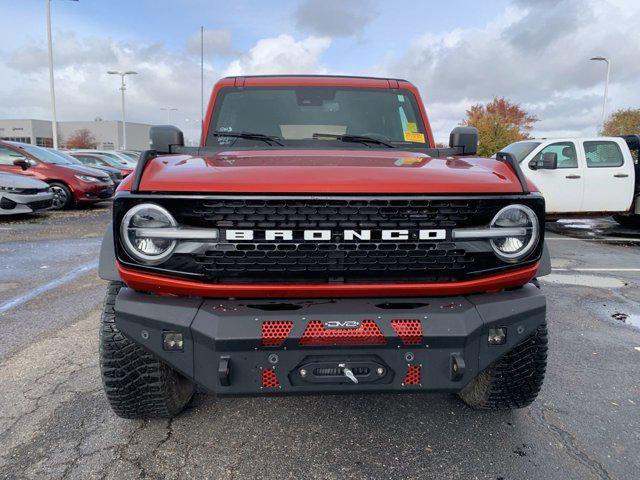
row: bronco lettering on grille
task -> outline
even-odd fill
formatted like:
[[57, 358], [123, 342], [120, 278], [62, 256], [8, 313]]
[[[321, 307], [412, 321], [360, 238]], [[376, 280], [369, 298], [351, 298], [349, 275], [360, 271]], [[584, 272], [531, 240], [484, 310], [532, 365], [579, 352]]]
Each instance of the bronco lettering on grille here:
[[397, 229], [387, 230], [345, 230], [341, 231], [323, 230], [304, 230], [297, 232], [290, 230], [267, 230], [261, 231], [233, 229], [229, 229], [225, 231], [225, 237], [227, 241], [253, 241], [257, 240], [272, 241], [294, 241], [294, 237], [299, 237], [298, 240], [311, 241], [329, 241], [340, 235], [345, 241], [353, 241], [357, 240], [364, 241], [380, 240], [385, 241], [407, 241], [415, 239], [426, 240], [446, 240], [446, 230], [442, 229], [420, 230]]

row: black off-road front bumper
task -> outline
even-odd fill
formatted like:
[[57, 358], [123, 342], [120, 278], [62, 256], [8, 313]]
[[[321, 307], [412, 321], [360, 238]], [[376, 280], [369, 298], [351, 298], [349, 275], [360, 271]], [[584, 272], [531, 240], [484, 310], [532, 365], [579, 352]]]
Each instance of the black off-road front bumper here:
[[520, 289], [498, 293], [435, 298], [273, 300], [224, 300], [154, 296], [123, 288], [118, 295], [116, 303], [116, 325], [127, 337], [148, 349], [172, 367], [216, 395], [286, 394], [320, 392], [354, 392], [459, 391], [480, 372], [528, 337], [545, 319], [545, 298], [535, 286], [530, 284]]

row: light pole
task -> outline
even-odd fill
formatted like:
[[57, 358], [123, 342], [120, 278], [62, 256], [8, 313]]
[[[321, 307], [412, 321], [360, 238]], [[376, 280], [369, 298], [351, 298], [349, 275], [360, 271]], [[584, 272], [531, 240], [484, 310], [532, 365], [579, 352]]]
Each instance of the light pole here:
[[[53, 148], [57, 150], [58, 146], [57, 121], [54, 82], [53, 59], [52, 37], [51, 16], [51, 0], [45, 0], [47, 31], [48, 54], [49, 72], [49, 81], [52, 110], [52, 120]], [[72, 0], [77, 1], [79, 0]]]
[[53, 149], [58, 149], [57, 120], [55, 96], [54, 84], [53, 65], [52, 39], [51, 24], [51, 0], [45, 0], [46, 6], [47, 33], [48, 49], [49, 73], [49, 81], [52, 110], [52, 123], [53, 145]]
[[167, 113], [167, 125], [170, 125], [171, 123], [170, 119], [172, 110], [173, 111], [178, 111], [178, 109], [177, 108], [167, 107], [161, 107], [160, 110], [162, 111], [166, 111]]
[[134, 75], [139, 72], [131, 71], [120, 72], [118, 71], [108, 71], [107, 73], [111, 75], [121, 75], [121, 85], [120, 89], [121, 91], [122, 113], [122, 128], [123, 132], [122, 141], [122, 149], [126, 150], [127, 146], [126, 139], [126, 127], [125, 104], [125, 89], [126, 91], [125, 76], [128, 75]]
[[607, 64], [605, 84], [603, 104], [601, 126], [601, 128], [603, 131], [606, 118], [606, 109], [608, 93], [608, 87], [610, 75], [610, 70], [611, 64], [610, 60], [606, 57], [600, 56], [590, 58], [590, 60], [595, 61], [603, 61]]

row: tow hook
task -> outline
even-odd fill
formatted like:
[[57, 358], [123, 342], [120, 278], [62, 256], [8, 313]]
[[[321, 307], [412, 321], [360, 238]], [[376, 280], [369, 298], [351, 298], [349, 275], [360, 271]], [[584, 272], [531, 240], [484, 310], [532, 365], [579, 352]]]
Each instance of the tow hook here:
[[464, 375], [466, 366], [464, 359], [460, 353], [452, 353], [450, 359], [450, 377], [452, 381], [457, 381], [461, 380]]
[[341, 368], [344, 375], [346, 377], [350, 380], [355, 384], [358, 384], [358, 380], [351, 369], [344, 363], [342, 363], [338, 364], [338, 367]]

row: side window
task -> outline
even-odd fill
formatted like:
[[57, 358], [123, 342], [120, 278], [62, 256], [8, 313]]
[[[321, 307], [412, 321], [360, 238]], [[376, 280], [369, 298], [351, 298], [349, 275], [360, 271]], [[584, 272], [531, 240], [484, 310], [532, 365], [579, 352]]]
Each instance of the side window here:
[[92, 165], [99, 165], [98, 161], [95, 158], [86, 156], [80, 156], [82, 157], [78, 157], [81, 162], [85, 164]]
[[536, 161], [541, 160], [543, 154], [549, 152], [557, 154], [558, 164], [558, 168], [578, 168], [578, 163], [576, 149], [573, 142], [556, 142], [545, 147], [537, 154], [532, 159]]
[[23, 156], [11, 149], [3, 147], [0, 147], [0, 165], [13, 165], [13, 161], [17, 159], [24, 158]]
[[586, 158], [588, 168], [606, 168], [619, 167], [623, 165], [624, 161], [622, 153], [617, 143], [610, 141], [583, 141]]

